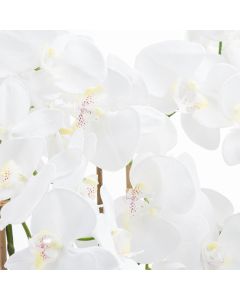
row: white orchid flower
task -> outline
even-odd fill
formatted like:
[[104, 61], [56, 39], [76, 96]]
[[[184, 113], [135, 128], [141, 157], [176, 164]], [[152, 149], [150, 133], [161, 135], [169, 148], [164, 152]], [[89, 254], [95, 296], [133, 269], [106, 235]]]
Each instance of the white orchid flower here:
[[240, 31], [228, 30], [219, 30], [213, 31], [209, 30], [203, 31], [205, 30], [193, 31], [188, 31], [188, 36], [191, 41], [199, 42], [211, 53], [218, 53], [224, 56], [227, 62], [239, 68], [240, 66], [240, 58], [239, 54], [240, 44]]
[[181, 112], [182, 124], [185, 131], [192, 141], [202, 146], [210, 149], [214, 149], [218, 146], [220, 139], [219, 132], [219, 128], [224, 127], [229, 125], [221, 109], [218, 92], [221, 86], [229, 77], [237, 72], [234, 67], [225, 63], [223, 58], [219, 55], [208, 55], [200, 44], [183, 41], [167, 41], [146, 47], [138, 54], [135, 65], [141, 74], [146, 84], [150, 94], [150, 100], [151, 104], [165, 113], [172, 113], [178, 110]]
[[153, 107], [140, 105], [138, 106], [132, 106], [138, 114], [140, 122], [140, 137], [138, 145], [136, 151], [138, 154], [142, 154], [150, 152], [156, 154], [161, 155], [165, 154], [173, 148], [177, 143], [177, 132], [175, 127], [170, 118], [163, 113]]
[[[21, 190], [12, 195], [7, 194], [8, 198], [2, 198], [7, 199], [11, 197], [10, 201], [1, 209], [0, 228], [3, 228], [9, 224], [18, 224], [24, 222], [29, 217], [36, 206], [52, 186], [68, 187], [70, 186], [68, 178], [70, 176], [74, 176], [75, 180], [79, 173], [83, 174], [87, 164], [86, 160], [81, 153], [81, 149], [75, 147], [69, 148], [53, 156], [49, 161], [38, 168], [36, 166], [34, 176], [30, 176], [29, 179]], [[38, 147], [38, 151], [40, 151], [40, 147], [37, 143], [38, 139], [33, 139], [34, 146]], [[2, 191], [5, 194], [10, 191], [8, 189]], [[26, 148], [28, 145], [27, 151], [29, 151], [28, 143], [26, 143]], [[36, 150], [35, 155], [38, 153]], [[24, 156], [24, 162], [26, 157]], [[64, 184], [60, 183], [64, 182]]]
[[19, 78], [15, 77], [9, 77], [1, 81], [0, 86], [0, 139], [2, 140], [9, 137], [9, 131], [16, 125], [24, 119], [28, 114], [30, 110], [30, 98], [27, 90], [23, 82]]
[[[135, 152], [139, 138], [140, 130], [139, 120], [137, 112], [131, 108], [127, 108], [117, 111], [110, 111], [107, 107], [104, 101], [105, 93], [101, 86], [88, 89], [82, 94], [69, 96], [74, 100], [72, 107], [72, 122], [65, 127], [61, 128], [60, 131], [61, 135], [66, 136], [71, 136], [75, 141], [79, 134], [84, 137], [83, 141], [84, 147], [84, 155], [93, 163], [101, 168], [108, 170], [116, 170], [125, 166], [132, 158]], [[93, 154], [89, 157], [89, 152]]]
[[148, 92], [145, 84], [143, 80], [136, 70], [131, 67], [116, 56], [110, 54], [107, 59], [107, 74], [105, 80], [103, 84], [107, 95], [105, 100], [108, 107], [112, 110], [118, 110], [126, 108], [130, 106], [137, 105], [148, 105]]
[[45, 145], [45, 141], [40, 138], [21, 138], [17, 139], [12, 139], [5, 141], [0, 144], [0, 199], [5, 200], [17, 195], [28, 182], [28, 180], [32, 177], [35, 170], [37, 169], [44, 151]]
[[165, 259], [169, 253], [173, 252], [179, 244], [181, 240], [179, 232], [176, 226], [167, 217], [166, 211], [173, 211], [177, 214], [182, 214], [190, 210], [194, 202], [195, 196], [195, 188], [191, 175], [182, 163], [175, 159], [162, 156], [150, 156], [137, 160], [133, 165], [130, 174], [130, 179], [133, 187], [127, 193], [126, 197], [121, 197], [114, 201], [114, 206], [116, 221], [116, 227], [113, 231], [113, 238], [115, 246], [118, 250], [118, 253], [128, 257], [134, 258], [135, 261], [142, 263], [148, 263], [157, 262], [162, 259]]
[[29, 70], [33, 70], [39, 67], [41, 62], [42, 52], [47, 45], [57, 36], [64, 33], [62, 31], [40, 30], [39, 31], [29, 30], [23, 30], [19, 31], [0, 31], [0, 42], [1, 46], [0, 53], [0, 78], [5, 77], [10, 75], [21, 74]]
[[221, 232], [219, 236], [216, 236], [216, 240], [210, 240], [203, 246], [202, 251], [202, 261], [204, 269], [215, 269], [219, 270], [224, 269], [239, 269], [240, 265], [240, 259], [239, 255], [240, 245], [239, 241], [240, 223], [240, 214], [236, 214], [229, 217], [225, 222]]
[[222, 229], [223, 223], [233, 212], [233, 207], [229, 200], [221, 194], [213, 190], [207, 189], [200, 189], [200, 185], [194, 163], [192, 159], [189, 155], [184, 154], [179, 157], [180, 161], [185, 165], [191, 174], [194, 180], [197, 196], [195, 199], [193, 207], [185, 214], [178, 214], [168, 211], [163, 212], [168, 221], [175, 225], [179, 232], [181, 237], [181, 242], [172, 253], [162, 260], [153, 265], [153, 268], [163, 269], [168, 267], [171, 269], [180, 269], [184, 267], [186, 269], [202, 269], [201, 253], [203, 245], [207, 239], [214, 239]]
[[223, 43], [224, 50], [222, 53], [224, 56], [226, 47], [227, 47], [233, 42], [240, 39], [240, 31], [228, 30], [191, 30], [186, 33], [189, 39], [189, 40], [200, 43], [210, 51], [213, 53], [218, 53], [219, 47], [219, 42]]
[[52, 109], [42, 108], [44, 109], [35, 110], [31, 112], [23, 119], [16, 125], [12, 128], [10, 133], [12, 137], [46, 137], [52, 134], [57, 133], [64, 123], [63, 122], [64, 115], [63, 115], [62, 111], [56, 109]]
[[75, 34], [64, 34], [58, 36], [45, 50], [43, 54], [41, 66], [51, 74], [54, 78], [55, 84], [64, 91], [72, 93], [81, 93], [88, 88], [100, 84], [104, 79], [106, 72], [106, 64], [103, 56], [93, 42], [93, 41], [83, 36]]
[[28, 90], [31, 100], [31, 108], [44, 108], [49, 107], [54, 108], [60, 100], [61, 96], [61, 91], [56, 85], [53, 77], [50, 73], [43, 69], [39, 67], [38, 69], [28, 71], [23, 74], [21, 74], [21, 78], [25, 85]]
[[74, 247], [73, 244], [77, 238], [91, 235], [96, 223], [96, 216], [94, 210], [85, 199], [70, 191], [63, 189], [54, 189], [45, 196], [34, 211], [31, 221], [31, 227], [32, 237], [29, 241], [29, 247], [16, 253], [7, 260], [6, 269], [112, 269], [117, 268], [117, 261], [111, 253], [99, 247], [92, 247], [81, 249]]
[[239, 146], [240, 148], [240, 126], [239, 128], [240, 120], [240, 100], [239, 102], [240, 90], [239, 86], [240, 80], [240, 75], [236, 74], [226, 81], [221, 90], [220, 93], [222, 108], [226, 116], [231, 123], [233, 127], [230, 133], [226, 135], [222, 145], [222, 151], [223, 157], [226, 163], [230, 165], [240, 164]]

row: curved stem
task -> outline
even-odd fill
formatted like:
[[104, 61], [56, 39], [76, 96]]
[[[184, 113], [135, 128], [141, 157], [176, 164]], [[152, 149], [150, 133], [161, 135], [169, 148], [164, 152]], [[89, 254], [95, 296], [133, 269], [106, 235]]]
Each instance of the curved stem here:
[[[101, 168], [97, 167], [96, 169], [96, 173], [98, 178], [97, 193], [97, 205], [103, 205], [103, 201], [102, 200], [100, 191], [103, 183], [103, 173]], [[104, 211], [103, 207], [99, 207], [99, 212], [101, 213], [105, 212]]]
[[32, 237], [31, 233], [26, 223], [24, 222], [23, 221], [22, 226], [25, 232], [28, 239], [31, 239]]
[[175, 114], [176, 112], [176, 111], [169, 114], [166, 114], [169, 118]]
[[7, 242], [7, 248], [9, 256], [13, 255], [15, 252], [14, 243], [13, 234], [12, 225], [10, 224], [6, 226], [6, 230]]
[[127, 190], [132, 189], [132, 185], [130, 179], [130, 172], [132, 164], [132, 161], [131, 161], [127, 164], [126, 169], [126, 191], [129, 191]]

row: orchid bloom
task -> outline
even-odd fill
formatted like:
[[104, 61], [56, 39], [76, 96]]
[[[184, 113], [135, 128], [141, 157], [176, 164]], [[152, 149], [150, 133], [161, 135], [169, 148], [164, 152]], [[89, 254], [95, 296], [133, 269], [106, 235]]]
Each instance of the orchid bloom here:
[[239, 55], [240, 43], [240, 31], [228, 30], [219, 30], [213, 31], [209, 30], [207, 31], [201, 30], [197, 31], [193, 30], [188, 32], [188, 38], [192, 41], [200, 43], [206, 48], [208, 52], [213, 53], [218, 53], [224, 56], [227, 62], [239, 68], [240, 66], [240, 59]]
[[[43, 139], [39, 138], [21, 138], [17, 139], [12, 139], [5, 141], [0, 144], [0, 199], [5, 200], [15, 196], [25, 187], [29, 180], [33, 175], [34, 171], [37, 169], [44, 151], [45, 143]], [[26, 161], [26, 157], [28, 158]]]
[[[33, 170], [37, 173], [30, 176], [29, 180], [25, 182], [24, 188], [14, 194], [6, 194], [8, 195], [1, 199], [7, 199], [11, 197], [10, 201], [1, 209], [0, 228], [3, 228], [9, 224], [18, 224], [24, 222], [29, 217], [30, 217], [34, 209], [53, 185], [63, 187], [67, 185], [61, 184], [62, 180], [67, 178], [71, 174], [75, 175], [80, 169], [82, 174], [86, 167], [86, 160], [81, 153], [81, 149], [73, 147], [69, 147], [69, 148], [53, 156], [47, 163], [43, 164], [38, 168], [37, 167]], [[15, 177], [22, 175], [14, 172], [15, 169], [6, 169], [9, 173], [13, 178], [10, 177], [9, 181], [14, 183]], [[38, 147], [38, 151], [34, 152], [35, 156], [41, 149], [37, 143], [38, 139], [33, 139], [34, 146]], [[3, 193], [11, 192], [11, 188], [3, 191]], [[27, 149], [29, 152], [29, 144], [25, 142]], [[15, 166], [11, 161], [10, 167]], [[25, 161], [25, 155], [22, 159]], [[3, 180], [7, 182], [4, 176]], [[8, 154], [11, 154], [10, 150]]]
[[23, 82], [19, 78], [15, 77], [8, 77], [1, 81], [0, 86], [0, 140], [8, 139], [11, 129], [24, 119], [28, 114], [30, 110], [30, 98], [27, 90]]
[[239, 251], [239, 243], [240, 217], [238, 213], [227, 218], [219, 235], [215, 237], [215, 240], [210, 240], [206, 242], [202, 249], [202, 261], [204, 269], [239, 269], [240, 264]]
[[96, 223], [95, 211], [85, 199], [74, 193], [68, 190], [62, 189], [54, 189], [46, 194], [33, 213], [31, 221], [31, 229], [32, 237], [29, 241], [29, 247], [18, 252], [9, 258], [6, 264], [6, 268], [10, 269], [113, 269], [117, 268], [117, 261], [111, 253], [99, 247], [80, 248], [74, 247], [74, 242], [77, 238], [91, 235]]
[[168, 267], [174, 269], [202, 269], [202, 263], [201, 256], [202, 248], [207, 239], [214, 239], [218, 232], [222, 230], [223, 224], [228, 217], [232, 215], [233, 211], [233, 206], [227, 198], [221, 194], [213, 190], [209, 189], [201, 188], [194, 163], [190, 156], [184, 154], [179, 157], [179, 159], [187, 168], [191, 174], [193, 179], [197, 195], [195, 199], [194, 204], [190, 210], [184, 214], [178, 214], [171, 212], [165, 212], [167, 220], [173, 224], [178, 228], [181, 238], [181, 242], [171, 254], [153, 264], [153, 269], [163, 269]]
[[187, 212], [192, 207], [195, 197], [195, 190], [191, 175], [181, 162], [172, 158], [161, 156], [150, 156], [137, 160], [133, 165], [130, 174], [130, 179], [132, 184], [132, 188], [128, 190], [127, 195], [119, 198], [115, 200], [113, 205], [115, 213], [116, 223], [117, 228], [112, 228], [112, 232], [114, 243], [120, 254], [132, 258], [137, 262], [144, 263], [149, 263], [156, 262], [164, 258], [170, 253], [174, 251], [181, 240], [179, 232], [177, 228], [172, 222], [167, 219], [165, 212], [170, 210], [180, 214]]
[[239, 128], [240, 120], [240, 103], [239, 99], [240, 91], [239, 85], [240, 81], [240, 75], [236, 74], [229, 79], [222, 87], [220, 92], [222, 108], [226, 116], [229, 120], [234, 128], [232, 128], [230, 133], [226, 135], [222, 145], [222, 152], [224, 160], [230, 165], [240, 164], [239, 146], [240, 148], [240, 126]]
[[[66, 126], [61, 128], [59, 132], [63, 137], [70, 136], [74, 139], [80, 135], [84, 135], [84, 153], [89, 159], [93, 163], [101, 168], [112, 171], [117, 170], [125, 166], [129, 160], [131, 160], [135, 152], [139, 140], [140, 130], [139, 118], [137, 112], [130, 106], [122, 106], [121, 110], [117, 106], [113, 107], [109, 102], [109, 98], [114, 97], [113, 91], [116, 85], [121, 83], [126, 79], [119, 73], [118, 77], [114, 78], [111, 71], [103, 83], [94, 87], [89, 87], [82, 92], [76, 93], [65, 93], [64, 98], [66, 108], [70, 110], [71, 118], [70, 122], [66, 122]], [[123, 94], [133, 97], [134, 94], [128, 95], [130, 87], [124, 87]], [[89, 156], [89, 143], [93, 152], [90, 158]], [[119, 95], [115, 94], [115, 100], [120, 102]]]
[[192, 141], [200, 145], [209, 149], [216, 149], [220, 140], [219, 128], [228, 126], [229, 124], [222, 111], [219, 101], [219, 89], [227, 79], [237, 72], [237, 69], [232, 66], [225, 63], [223, 58], [219, 55], [207, 54], [203, 47], [199, 44], [186, 41], [167, 41], [146, 47], [138, 54], [135, 65], [144, 79], [150, 94], [150, 104], [166, 113], [172, 113], [178, 110], [182, 113], [181, 116], [182, 125], [186, 133]]
[[5, 77], [11, 75], [22, 74], [27, 71], [32, 70], [39, 67], [41, 60], [42, 52], [47, 45], [59, 35], [64, 33], [61, 31], [41, 30], [37, 31], [31, 30], [24, 30], [20, 31], [16, 30], [14, 31], [0, 31], [0, 41], [1, 45], [0, 54], [1, 59], [0, 60], [1, 69], [0, 74], [0, 78]]

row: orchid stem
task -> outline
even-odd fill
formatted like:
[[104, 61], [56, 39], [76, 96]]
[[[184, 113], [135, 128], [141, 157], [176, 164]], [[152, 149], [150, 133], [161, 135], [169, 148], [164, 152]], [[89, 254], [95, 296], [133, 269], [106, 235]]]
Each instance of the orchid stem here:
[[10, 224], [6, 226], [6, 230], [7, 242], [7, 248], [9, 256], [13, 255], [15, 252], [14, 244], [13, 233], [12, 225]]
[[96, 239], [93, 237], [85, 237], [77, 239], [79, 241], [91, 241]]
[[23, 221], [22, 226], [25, 232], [28, 239], [31, 239], [32, 237], [31, 233], [26, 223], [24, 222]]
[[130, 172], [132, 164], [132, 161], [131, 161], [127, 164], [126, 169], [126, 191], [129, 191], [127, 190], [132, 189], [132, 185], [130, 179]]
[[150, 264], [145, 264], [145, 270], [152, 270], [150, 266], [148, 265]]
[[[97, 193], [97, 205], [103, 205], [103, 203], [101, 195], [101, 189], [103, 182], [103, 172], [101, 168], [97, 167], [96, 169], [96, 173], [98, 178]], [[105, 212], [104, 211], [103, 207], [99, 207], [99, 212], [101, 213]]]
[[169, 118], [175, 114], [176, 112], [177, 111], [173, 112], [169, 114], [166, 115], [169, 117]]
[[4, 266], [7, 259], [6, 248], [6, 234], [5, 230], [1, 230], [3, 231], [0, 231], [0, 270], [4, 270], [5, 269]]
[[218, 52], [219, 55], [223, 54], [222, 53], [222, 48], [223, 44], [222, 41], [219, 41]]

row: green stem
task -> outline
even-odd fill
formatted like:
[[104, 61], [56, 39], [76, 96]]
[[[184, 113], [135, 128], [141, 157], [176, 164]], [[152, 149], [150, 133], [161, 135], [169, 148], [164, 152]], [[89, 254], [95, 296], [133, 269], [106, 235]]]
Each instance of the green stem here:
[[218, 54], [221, 55], [222, 53], [222, 49], [223, 45], [222, 41], [219, 41]]
[[152, 270], [150, 266], [148, 265], [150, 264], [145, 264], [145, 270]]
[[174, 112], [166, 115], [169, 117], [173, 116], [176, 112], [177, 111]]
[[6, 230], [7, 242], [7, 248], [9, 256], [13, 255], [15, 253], [14, 244], [13, 234], [12, 225], [10, 224], [6, 226]]
[[24, 222], [23, 221], [22, 226], [25, 232], [28, 239], [31, 239], [32, 237], [31, 233], [26, 223]]
[[82, 237], [84, 238], [79, 238], [78, 241], [88, 241], [95, 240], [95, 238], [93, 237]]

